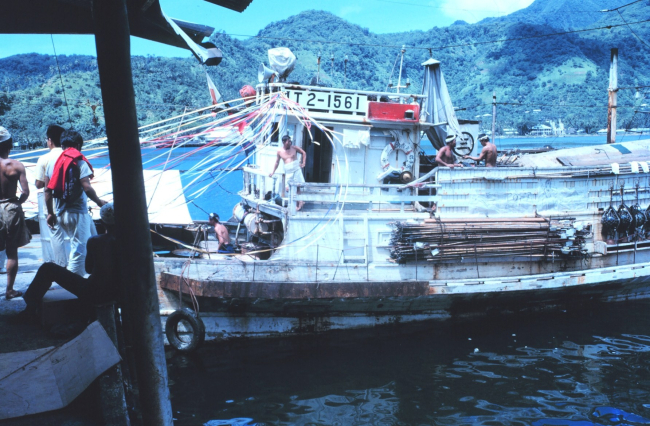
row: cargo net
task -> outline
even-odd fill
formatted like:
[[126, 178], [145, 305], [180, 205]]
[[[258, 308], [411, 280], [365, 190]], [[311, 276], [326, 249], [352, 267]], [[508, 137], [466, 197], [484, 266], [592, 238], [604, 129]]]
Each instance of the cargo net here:
[[543, 218], [491, 219], [486, 218], [473, 220], [435, 219], [428, 219], [423, 222], [407, 221], [393, 222], [390, 255], [391, 260], [401, 264], [418, 261], [442, 262], [451, 261], [475, 262], [493, 260], [505, 260], [512, 258], [523, 261], [556, 260], [560, 258], [587, 258], [589, 254], [585, 247], [585, 240], [591, 236], [591, 224], [577, 221], [573, 218], [547, 219]]

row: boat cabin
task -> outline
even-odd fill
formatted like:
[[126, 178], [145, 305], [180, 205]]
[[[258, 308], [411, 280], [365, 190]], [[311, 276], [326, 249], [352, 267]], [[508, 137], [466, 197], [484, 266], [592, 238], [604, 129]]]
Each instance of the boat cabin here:
[[[406, 187], [408, 183], [419, 177], [421, 132], [435, 125], [426, 121], [420, 110], [424, 95], [377, 92], [277, 83], [258, 86], [256, 103], [268, 102], [270, 96], [280, 96], [297, 108], [304, 109], [313, 121], [306, 121], [304, 117], [276, 107], [272, 126], [268, 129], [263, 148], [258, 150], [249, 166], [245, 167], [240, 214], [253, 213], [244, 223], [273, 248], [286, 244], [289, 231], [298, 231], [291, 240], [310, 235], [309, 229], [336, 220], [340, 221], [341, 236], [336, 243], [343, 247], [359, 246], [355, 259], [366, 263], [366, 245], [377, 246], [378, 241], [369, 242], [368, 221], [381, 223], [385, 236], [380, 245], [385, 245], [390, 232], [387, 224], [391, 218], [429, 217], [435, 190], [435, 184], [426, 183], [418, 187]], [[284, 169], [282, 160], [274, 175], [270, 178], [284, 135], [290, 136], [293, 144], [306, 152], [305, 167], [302, 171], [304, 183], [300, 182]]]

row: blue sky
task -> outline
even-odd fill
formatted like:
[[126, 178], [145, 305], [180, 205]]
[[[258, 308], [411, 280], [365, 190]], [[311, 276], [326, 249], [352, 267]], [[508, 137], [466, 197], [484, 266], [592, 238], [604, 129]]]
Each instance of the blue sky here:
[[[472, 24], [486, 17], [503, 16], [530, 5], [533, 0], [329, 0], [310, 0], [288, 1], [254, 0], [243, 13], [233, 12], [202, 0], [160, 0], [163, 9], [170, 17], [211, 26], [243, 39], [247, 35], [254, 35], [271, 22], [282, 20], [306, 10], [325, 10], [376, 33], [388, 33], [415, 30], [426, 30], [436, 26], [447, 26], [457, 20], [464, 20]], [[51, 35], [0, 35], [0, 58], [22, 53], [35, 53], [54, 54]], [[57, 54], [75, 54], [96, 55], [93, 36], [77, 35], [53, 35], [54, 43]], [[132, 37], [132, 54], [178, 57], [191, 56], [188, 51]]]

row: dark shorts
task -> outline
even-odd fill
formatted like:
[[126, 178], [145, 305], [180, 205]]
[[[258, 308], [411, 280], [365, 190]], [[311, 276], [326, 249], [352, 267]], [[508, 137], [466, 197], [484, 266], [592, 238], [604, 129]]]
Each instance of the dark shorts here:
[[220, 249], [219, 248], [218, 253], [226, 253], [230, 254], [231, 253], [235, 253], [234, 246], [231, 244], [224, 244], [226, 245], [222, 245]]
[[31, 235], [26, 225], [23, 211], [21, 205], [12, 201], [0, 202], [0, 250], [4, 250], [8, 247], [13, 248], [21, 247], [27, 245], [31, 239]]

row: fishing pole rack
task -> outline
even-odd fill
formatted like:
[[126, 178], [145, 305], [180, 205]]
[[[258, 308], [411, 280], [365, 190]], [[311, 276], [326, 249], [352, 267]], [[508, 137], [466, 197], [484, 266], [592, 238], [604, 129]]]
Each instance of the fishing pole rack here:
[[491, 260], [544, 261], [552, 261], [562, 257], [583, 258], [589, 255], [585, 245], [586, 241], [592, 234], [591, 224], [577, 221], [573, 218], [508, 218], [498, 219], [482, 218], [478, 219], [427, 219], [422, 222], [408, 221], [392, 222], [393, 229], [390, 245], [390, 257], [392, 261], [402, 264], [410, 262], [427, 261], [436, 263], [453, 262], [483, 262]]

